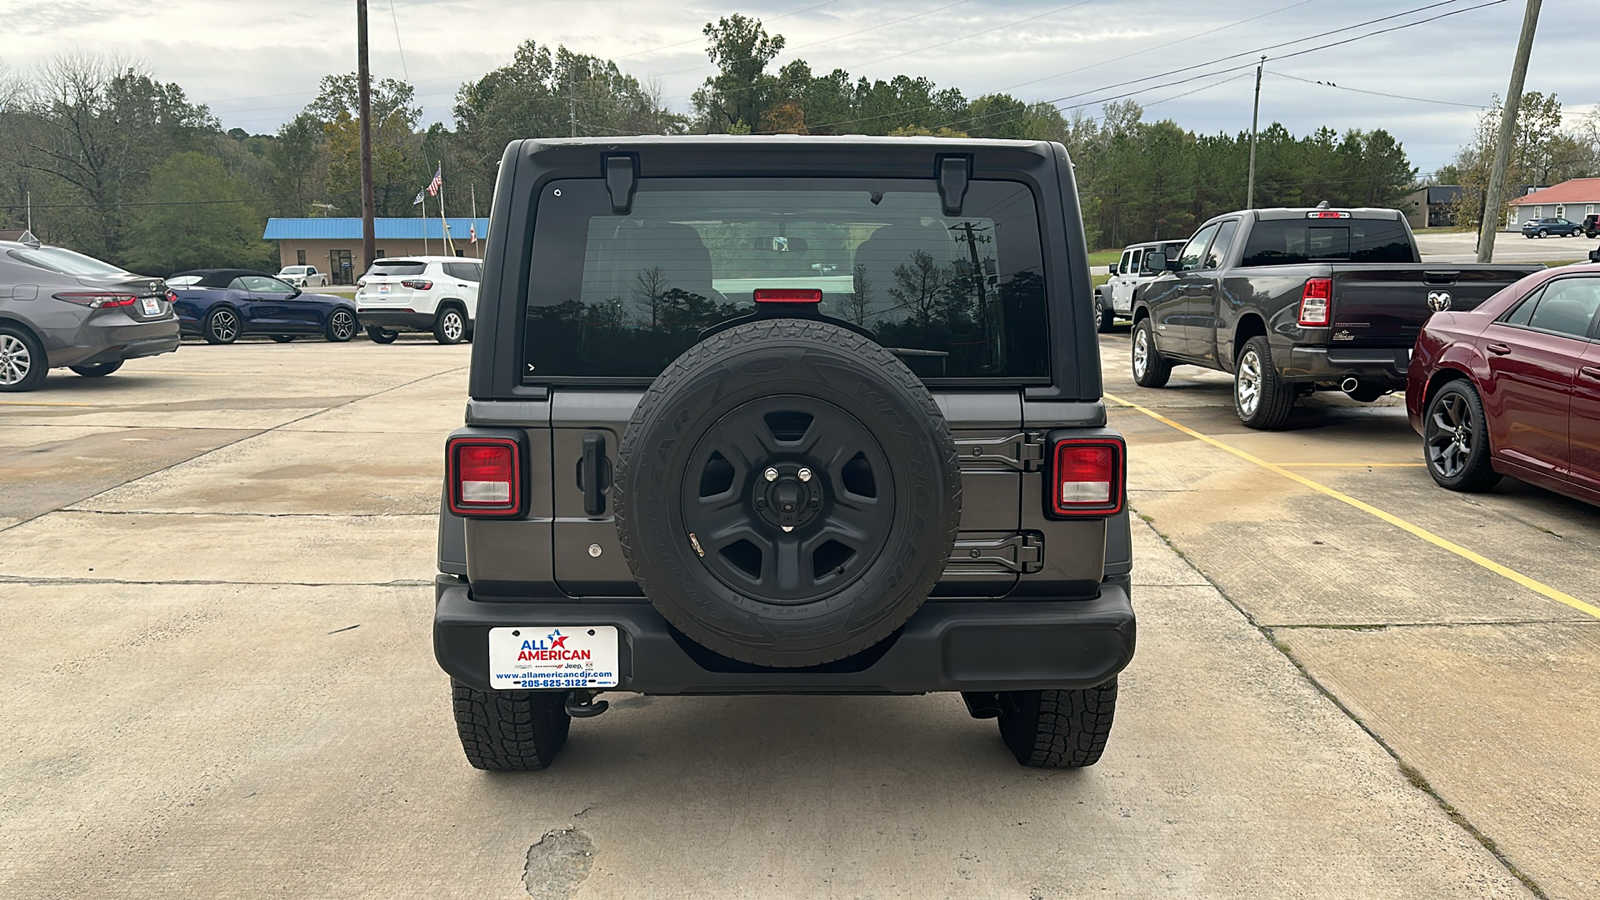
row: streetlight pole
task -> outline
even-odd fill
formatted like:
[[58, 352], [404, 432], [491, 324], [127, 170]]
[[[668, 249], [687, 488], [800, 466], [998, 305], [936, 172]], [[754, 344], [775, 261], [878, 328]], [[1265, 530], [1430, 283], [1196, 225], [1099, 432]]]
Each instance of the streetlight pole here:
[[375, 257], [375, 207], [372, 178], [370, 106], [370, 76], [368, 46], [367, 11], [367, 0], [357, 0], [358, 30], [358, 74], [361, 204], [363, 240], [363, 272], [370, 267]]
[[1495, 237], [1498, 232], [1505, 177], [1515, 136], [1516, 123], [1528, 64], [1542, 0], [1528, 0], [1510, 81], [1503, 109], [1495, 155], [1485, 193], [1476, 257], [1479, 264], [1492, 262]]
[[1255, 96], [1252, 120], [1246, 209], [1254, 209], [1254, 185], [1259, 109], [1260, 90], [1266, 55], [1261, 55], [1261, 61], [1256, 72]]

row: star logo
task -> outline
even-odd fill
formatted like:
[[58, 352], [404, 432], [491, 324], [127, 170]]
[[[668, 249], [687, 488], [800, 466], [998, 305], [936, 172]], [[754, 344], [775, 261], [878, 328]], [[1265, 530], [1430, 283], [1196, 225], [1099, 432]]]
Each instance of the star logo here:
[[551, 649], [563, 649], [567, 636], [560, 634], [559, 630], [555, 630], [549, 637], [550, 645]]

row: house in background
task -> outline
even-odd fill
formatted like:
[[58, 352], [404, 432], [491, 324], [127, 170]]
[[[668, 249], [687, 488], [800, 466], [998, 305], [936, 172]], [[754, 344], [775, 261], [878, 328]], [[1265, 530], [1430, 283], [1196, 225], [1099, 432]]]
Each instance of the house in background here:
[[1457, 185], [1435, 185], [1422, 188], [1402, 200], [1401, 207], [1412, 229], [1430, 227], [1445, 227], [1456, 225], [1456, 206], [1464, 194], [1462, 186]]
[[[278, 242], [281, 266], [312, 265], [329, 273], [333, 284], [351, 284], [366, 271], [367, 261], [360, 259], [363, 239], [361, 218], [269, 218], [262, 239]], [[376, 258], [420, 255], [481, 257], [488, 226], [488, 218], [452, 217], [444, 220], [416, 218], [375, 218]], [[447, 223], [450, 243], [444, 241]], [[477, 242], [470, 240], [475, 233]]]
[[1548, 217], [1557, 217], [1581, 223], [1585, 216], [1600, 213], [1600, 178], [1581, 178], [1562, 182], [1552, 186], [1534, 189], [1509, 201], [1506, 230], [1519, 231], [1522, 223]]

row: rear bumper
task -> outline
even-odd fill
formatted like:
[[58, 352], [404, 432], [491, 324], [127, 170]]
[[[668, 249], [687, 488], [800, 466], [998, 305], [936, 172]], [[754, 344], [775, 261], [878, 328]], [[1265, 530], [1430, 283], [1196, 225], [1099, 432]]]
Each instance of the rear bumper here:
[[1280, 372], [1285, 380], [1298, 383], [1330, 381], [1337, 382], [1346, 377], [1354, 377], [1367, 384], [1383, 384], [1392, 389], [1404, 388], [1410, 360], [1410, 348], [1334, 348], [1294, 346]]
[[51, 367], [90, 365], [151, 356], [174, 351], [180, 346], [179, 322], [174, 318], [141, 323], [119, 315], [92, 318], [67, 342], [53, 346], [47, 343], [48, 356]]
[[394, 330], [400, 329], [411, 330], [432, 330], [434, 326], [434, 314], [393, 310], [377, 308], [358, 308], [357, 313], [358, 319], [363, 327], [374, 326]]
[[746, 665], [711, 654], [675, 632], [653, 607], [642, 601], [475, 602], [465, 583], [451, 575], [436, 578], [435, 653], [440, 666], [455, 679], [480, 690], [490, 690], [487, 668], [488, 631], [491, 627], [614, 625], [621, 634], [619, 690], [657, 694], [835, 693], [914, 694], [941, 691], [987, 691], [1088, 688], [1108, 681], [1129, 664], [1135, 648], [1136, 626], [1127, 580], [1106, 581], [1094, 600], [929, 601], [893, 637], [861, 654], [828, 665], [798, 669], [775, 669]]

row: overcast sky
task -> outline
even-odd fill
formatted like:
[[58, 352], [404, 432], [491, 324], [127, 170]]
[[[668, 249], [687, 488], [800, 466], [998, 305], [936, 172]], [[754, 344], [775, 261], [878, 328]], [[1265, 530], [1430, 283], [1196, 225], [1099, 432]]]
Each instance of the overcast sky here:
[[[373, 75], [410, 79], [429, 121], [450, 121], [453, 96], [460, 84], [508, 62], [516, 45], [528, 39], [610, 59], [640, 80], [658, 79], [669, 107], [686, 112], [690, 93], [712, 72], [700, 30], [706, 23], [735, 12], [757, 17], [789, 43], [776, 64], [803, 57], [819, 74], [841, 66], [853, 75], [884, 79], [902, 73], [957, 87], [970, 99], [996, 90], [1098, 112], [1103, 99], [1128, 92], [1147, 107], [1146, 119], [1170, 118], [1187, 128], [1207, 132], [1248, 130], [1255, 58], [1269, 55], [1262, 91], [1262, 122], [1281, 121], [1297, 135], [1320, 126], [1389, 130], [1405, 145], [1413, 164], [1427, 172], [1447, 162], [1470, 136], [1478, 109], [1506, 87], [1524, 7], [1522, 0], [1048, 0], [756, 0], [745, 3], [636, 0], [369, 0]], [[322, 74], [355, 70], [354, 3], [317, 0], [165, 0], [159, 4], [124, 0], [0, 0], [7, 35], [0, 61], [22, 73], [49, 56], [78, 51], [119, 50], [140, 58], [158, 79], [180, 83], [192, 100], [209, 105], [225, 126], [272, 133], [311, 99]], [[1558, 93], [1572, 118], [1599, 100], [1593, 62], [1600, 5], [1593, 0], [1545, 0], [1526, 89]], [[1456, 15], [1296, 56], [1289, 54], [1458, 10]], [[1435, 8], [1281, 47], [1266, 48], [1434, 4]], [[1238, 54], [1235, 58], [1125, 86], [1116, 85]], [[1413, 99], [1390, 98], [1348, 89], [1404, 95]], [[1332, 81], [1339, 89], [1293, 79]]]

